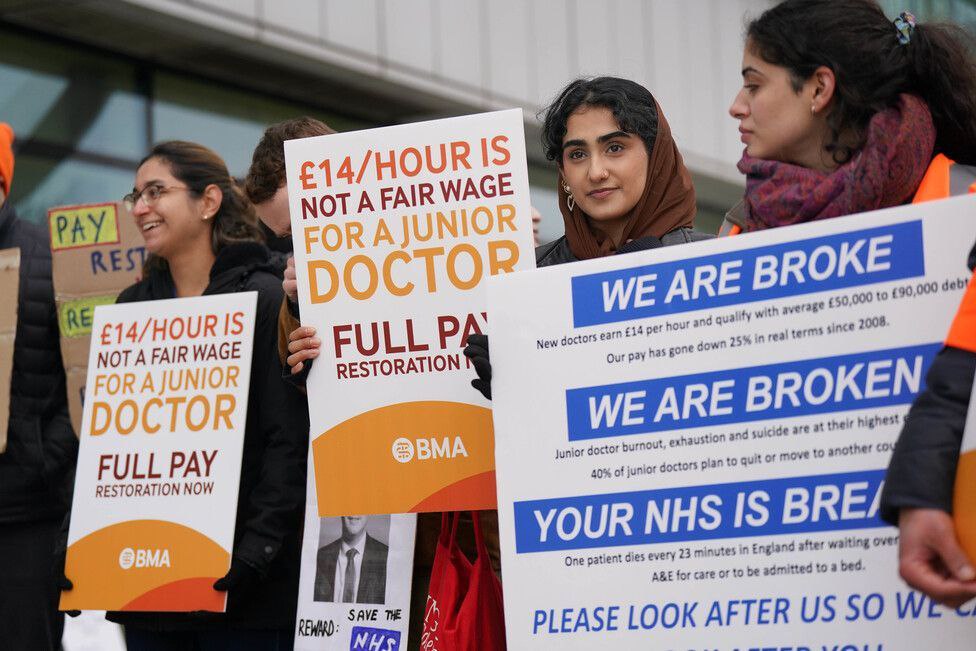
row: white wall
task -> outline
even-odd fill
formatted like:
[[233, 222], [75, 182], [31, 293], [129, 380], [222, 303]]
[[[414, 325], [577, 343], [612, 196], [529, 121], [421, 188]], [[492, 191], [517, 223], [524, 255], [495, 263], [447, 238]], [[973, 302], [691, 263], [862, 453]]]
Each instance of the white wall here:
[[391, 81], [483, 109], [522, 106], [531, 117], [570, 79], [579, 75], [610, 74], [632, 78], [646, 85], [660, 101], [690, 168], [698, 174], [737, 184], [742, 182], [734, 166], [741, 150], [735, 123], [725, 112], [738, 86], [744, 15], [757, 13], [770, 4], [765, 0], [125, 0], [129, 4], [156, 11], [307, 58], [319, 60], [382, 81]]

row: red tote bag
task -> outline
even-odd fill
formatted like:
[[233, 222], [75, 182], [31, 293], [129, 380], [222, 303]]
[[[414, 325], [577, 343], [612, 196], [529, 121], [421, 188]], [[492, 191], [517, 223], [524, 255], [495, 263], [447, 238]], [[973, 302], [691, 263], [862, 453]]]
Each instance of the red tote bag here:
[[420, 646], [423, 651], [506, 651], [501, 584], [492, 569], [483, 537], [477, 512], [472, 512], [472, 516], [478, 557], [473, 563], [467, 559], [455, 541], [460, 513], [442, 515], [442, 528], [436, 548]]

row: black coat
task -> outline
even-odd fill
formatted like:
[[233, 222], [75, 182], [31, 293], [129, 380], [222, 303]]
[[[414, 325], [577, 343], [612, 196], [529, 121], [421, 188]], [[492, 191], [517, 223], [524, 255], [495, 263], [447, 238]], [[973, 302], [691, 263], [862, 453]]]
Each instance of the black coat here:
[[[0, 456], [0, 527], [7, 523], [62, 519], [69, 506], [78, 444], [69, 416], [56, 310], [52, 285], [51, 256], [48, 239], [39, 227], [18, 220], [10, 200], [0, 206], [0, 249], [16, 247], [20, 249], [20, 282], [17, 300], [18, 315], [11, 383], [10, 409], [6, 452]], [[5, 303], [14, 297], [3, 297]]]
[[[900, 508], [937, 508], [951, 513], [955, 477], [976, 367], [976, 353], [946, 345], [937, 355], [927, 373], [925, 388], [917, 397], [910, 410], [889, 463], [880, 506], [880, 517], [896, 526]], [[976, 245], [969, 255], [970, 270], [976, 265]]]
[[[263, 580], [242, 595], [230, 590], [226, 614], [145, 613], [109, 613], [108, 619], [130, 626], [159, 630], [218, 628], [291, 629], [295, 624], [300, 560], [301, 535], [305, 501], [308, 436], [308, 413], [304, 396], [282, 381], [277, 349], [277, 318], [283, 295], [280, 280], [264, 246], [252, 243], [229, 245], [219, 253], [210, 273], [210, 282], [203, 295], [258, 290], [255, 331], [233, 556], [258, 571]], [[121, 292], [119, 303], [175, 298], [175, 288], [169, 272], [154, 268], [145, 279]]]
[[[537, 268], [559, 264], [578, 261], [577, 257], [572, 253], [565, 235], [554, 241], [540, 246], [536, 248], [536, 262]], [[689, 228], [678, 228], [664, 235], [661, 239], [663, 246], [669, 246], [714, 238], [714, 236]]]

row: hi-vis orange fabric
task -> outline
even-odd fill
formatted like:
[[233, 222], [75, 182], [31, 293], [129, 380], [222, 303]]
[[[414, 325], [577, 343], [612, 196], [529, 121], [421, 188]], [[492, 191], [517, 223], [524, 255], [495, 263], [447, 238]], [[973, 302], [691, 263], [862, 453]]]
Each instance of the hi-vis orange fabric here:
[[[948, 198], [953, 195], [951, 184], [952, 167], [956, 164], [952, 160], [940, 153], [932, 161], [913, 199], [913, 203], [920, 203], [926, 201]], [[968, 193], [976, 193], [976, 181], [968, 186]]]
[[14, 171], [14, 158], [12, 150], [12, 145], [14, 138], [14, 133], [11, 127], [6, 123], [0, 122], [0, 179], [2, 179], [2, 188], [5, 195], [9, 195]]

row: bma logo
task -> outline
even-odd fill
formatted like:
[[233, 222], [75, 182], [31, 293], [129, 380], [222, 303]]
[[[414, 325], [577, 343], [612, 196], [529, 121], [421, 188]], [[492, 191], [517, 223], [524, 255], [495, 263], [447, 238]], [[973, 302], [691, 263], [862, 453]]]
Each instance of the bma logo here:
[[135, 551], [131, 548], [125, 548], [120, 552], [119, 559], [119, 564], [122, 569], [128, 570], [134, 565], [135, 559]]
[[169, 553], [168, 549], [139, 549], [125, 548], [120, 552], [119, 559], [119, 564], [122, 569], [128, 570], [134, 567], [139, 568], [152, 568], [171, 567]]
[[392, 449], [392, 454], [395, 460], [401, 463], [409, 463], [414, 457], [415, 453], [413, 444], [408, 438], [400, 437], [393, 442]]
[[393, 443], [392, 452], [394, 459], [401, 463], [408, 463], [416, 457], [417, 460], [431, 460], [443, 458], [469, 457], [461, 436], [439, 438], [418, 438], [412, 441], [404, 437], [397, 438]]

